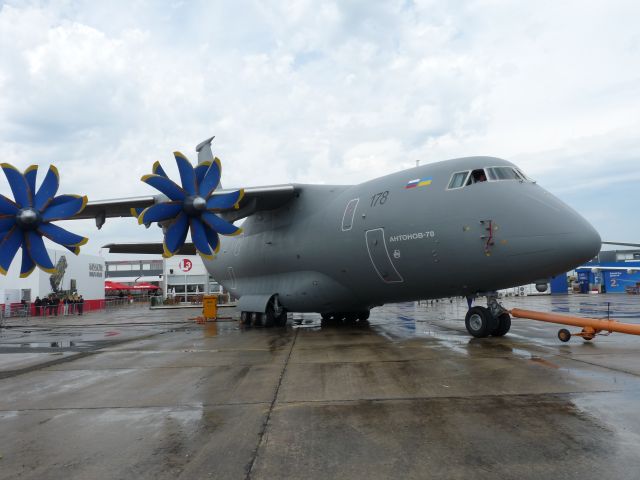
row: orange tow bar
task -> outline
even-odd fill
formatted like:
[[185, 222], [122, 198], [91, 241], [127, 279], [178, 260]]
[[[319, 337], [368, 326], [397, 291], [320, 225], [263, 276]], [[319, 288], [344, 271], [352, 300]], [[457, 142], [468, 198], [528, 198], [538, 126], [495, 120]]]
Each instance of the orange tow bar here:
[[[640, 324], [634, 324], [624, 323], [613, 320], [607, 320], [577, 317], [550, 313], [539, 312], [514, 308], [510, 312], [512, 316], [519, 318], [524, 318], [553, 323], [582, 327], [582, 331], [572, 335], [580, 336], [586, 340], [591, 340], [597, 335], [608, 335], [613, 332], [624, 333], [634, 335], [640, 335]], [[570, 340], [572, 334], [566, 329], [561, 329], [558, 333], [558, 337], [561, 341], [566, 342]], [[606, 331], [605, 334], [600, 332]]]

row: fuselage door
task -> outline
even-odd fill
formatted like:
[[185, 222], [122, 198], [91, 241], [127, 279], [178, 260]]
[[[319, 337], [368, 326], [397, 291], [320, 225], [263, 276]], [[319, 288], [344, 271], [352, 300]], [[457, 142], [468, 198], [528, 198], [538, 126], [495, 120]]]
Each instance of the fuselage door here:
[[343, 215], [342, 224], [342, 231], [347, 231], [351, 230], [353, 226], [353, 222], [355, 214], [359, 200], [359, 198], [355, 198], [348, 202]]
[[396, 269], [390, 256], [387, 247], [383, 228], [377, 228], [365, 232], [366, 244], [369, 256], [374, 267], [379, 277], [386, 283], [399, 283], [403, 282], [403, 278]]

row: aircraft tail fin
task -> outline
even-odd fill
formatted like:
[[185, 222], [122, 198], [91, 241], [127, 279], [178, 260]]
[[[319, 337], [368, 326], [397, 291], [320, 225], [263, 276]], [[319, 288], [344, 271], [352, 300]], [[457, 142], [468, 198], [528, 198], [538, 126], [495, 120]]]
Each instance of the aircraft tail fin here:
[[[196, 146], [196, 151], [198, 154], [198, 164], [201, 164], [205, 162], [214, 162], [214, 156], [212, 152], [211, 145], [212, 142], [215, 137], [215, 135], [203, 141]], [[217, 189], [221, 189], [223, 188], [220, 183]]]

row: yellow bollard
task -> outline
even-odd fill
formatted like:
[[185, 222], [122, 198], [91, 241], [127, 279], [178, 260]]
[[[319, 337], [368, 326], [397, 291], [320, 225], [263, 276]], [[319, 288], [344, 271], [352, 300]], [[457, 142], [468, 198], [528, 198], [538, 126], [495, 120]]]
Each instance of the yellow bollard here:
[[205, 295], [203, 298], [203, 315], [206, 320], [213, 319], [217, 319], [217, 299], [218, 301], [217, 295]]

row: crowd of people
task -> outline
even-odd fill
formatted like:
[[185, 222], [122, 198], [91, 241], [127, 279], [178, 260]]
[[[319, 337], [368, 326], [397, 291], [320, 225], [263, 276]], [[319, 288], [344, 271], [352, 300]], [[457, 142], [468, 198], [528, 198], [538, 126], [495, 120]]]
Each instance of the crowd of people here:
[[82, 295], [73, 294], [61, 296], [51, 294], [43, 298], [37, 297], [34, 302], [35, 312], [35, 316], [47, 316], [70, 315], [83, 315], [84, 305], [84, 300]]

